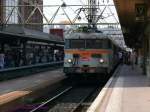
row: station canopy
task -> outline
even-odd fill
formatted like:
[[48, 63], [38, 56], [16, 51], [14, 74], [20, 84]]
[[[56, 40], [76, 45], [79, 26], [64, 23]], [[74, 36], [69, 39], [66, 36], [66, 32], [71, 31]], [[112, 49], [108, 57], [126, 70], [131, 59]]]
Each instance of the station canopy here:
[[133, 47], [141, 47], [142, 44], [140, 43], [144, 40], [142, 40], [144, 29], [145, 28], [148, 21], [149, 21], [150, 13], [150, 1], [148, 0], [114, 0], [115, 5], [116, 7], [120, 22], [124, 36], [125, 41], [128, 46]]

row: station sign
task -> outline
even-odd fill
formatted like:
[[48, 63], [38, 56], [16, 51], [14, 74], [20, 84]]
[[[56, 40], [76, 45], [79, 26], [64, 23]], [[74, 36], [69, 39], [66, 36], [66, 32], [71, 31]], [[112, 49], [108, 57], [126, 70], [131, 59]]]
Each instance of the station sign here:
[[138, 22], [142, 22], [146, 21], [147, 15], [147, 5], [143, 3], [141, 4], [135, 4], [135, 17], [136, 15], [135, 20]]

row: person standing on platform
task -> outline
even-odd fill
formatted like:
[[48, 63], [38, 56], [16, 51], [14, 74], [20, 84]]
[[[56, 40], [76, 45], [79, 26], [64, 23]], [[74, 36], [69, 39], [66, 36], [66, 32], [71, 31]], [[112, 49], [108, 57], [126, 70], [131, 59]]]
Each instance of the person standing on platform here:
[[122, 65], [123, 58], [123, 56], [122, 52], [120, 52], [118, 53], [119, 61]]
[[1, 50], [0, 52], [0, 69], [3, 69], [4, 67], [5, 62], [4, 61], [5, 55]]
[[136, 57], [136, 52], [134, 50], [132, 53], [131, 51], [130, 57], [130, 61], [132, 69], [136, 68], [135, 67]]

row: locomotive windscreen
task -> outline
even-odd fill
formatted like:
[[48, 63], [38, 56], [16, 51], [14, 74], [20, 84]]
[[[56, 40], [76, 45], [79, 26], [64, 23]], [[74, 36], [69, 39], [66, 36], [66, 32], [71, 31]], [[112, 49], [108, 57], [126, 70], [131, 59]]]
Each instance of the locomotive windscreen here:
[[84, 48], [87, 49], [101, 49], [99, 48], [104, 49], [110, 48], [110, 44], [109, 40], [105, 39], [69, 39], [65, 40], [65, 48], [68, 49]]
[[68, 49], [82, 48], [85, 48], [85, 40], [81, 39], [66, 39], [65, 42], [65, 48]]
[[104, 49], [108, 48], [108, 40], [101, 39], [101, 40], [88, 39], [87, 41], [86, 39], [86, 48], [89, 49], [95, 49], [104, 48]]
[[81, 39], [73, 39], [75, 40], [70, 40], [70, 48], [85, 48], [85, 40]]

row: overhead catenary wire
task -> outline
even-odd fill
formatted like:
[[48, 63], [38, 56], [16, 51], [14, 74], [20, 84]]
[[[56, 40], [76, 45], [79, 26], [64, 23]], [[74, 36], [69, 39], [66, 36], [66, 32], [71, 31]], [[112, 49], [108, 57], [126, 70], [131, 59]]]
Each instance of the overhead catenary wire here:
[[[56, 10], [52, 10], [52, 11], [50, 14], [49, 8], [45, 8], [48, 7], [52, 7], [47, 4], [45, 5], [47, 6], [43, 5], [43, 10], [45, 10], [41, 13], [44, 13], [45, 17], [49, 20], [50, 20], [52, 16], [53, 16], [55, 12], [54, 13], [52, 12]], [[65, 11], [66, 9], [65, 13], [66, 12], [67, 15], [68, 13], [70, 14], [71, 13], [67, 10], [71, 9], [73, 13], [72, 14], [73, 16], [70, 17], [72, 17], [75, 16], [73, 14], [77, 14], [78, 12], [77, 13], [74, 7], [71, 7], [74, 5], [70, 6], [67, 4], [66, 7]], [[30, 0], [22, 0], [24, 1], [28, 3], [29, 3], [30, 7], [35, 6], [37, 5], [31, 2], [28, 1]], [[80, 21], [82, 24], [84, 15], [86, 12], [86, 11], [82, 11], [80, 14], [80, 17], [82, 17], [82, 20]], [[105, 7], [103, 6], [105, 5], [101, 6], [103, 4], [99, 1], [101, 0], [98, 0], [98, 4], [94, 6], [99, 7]], [[80, 3], [78, 6], [81, 5], [80, 6], [82, 5], [82, 6], [86, 7], [85, 2], [84, 4], [85, 0], [83, 3], [83, 0], [79, 0], [79, 2], [82, 4], [80, 5]], [[67, 0], [62, 0], [60, 1], [65, 3], [66, 1], [68, 4]], [[42, 8], [40, 4], [36, 4], [40, 7], [37, 8]], [[15, 15], [18, 14], [16, 11], [14, 11]], [[105, 17], [102, 17], [102, 20], [106, 19], [107, 20]], [[21, 7], [21, 5], [18, 5], [18, 7]], [[55, 22], [57, 22], [57, 21], [53, 21], [55, 25]], [[60, 14], [58, 15], [63, 16], [65, 15], [60, 15]], [[71, 21], [73, 19], [71, 18], [70, 18]], [[100, 22], [104, 22], [106, 21], [102, 21]], [[59, 7], [61, 5], [60, 3]], [[109, 14], [108, 18], [110, 16]], [[17, 0], [12, 0], [15, 1]], [[68, 15], [68, 17], [69, 16], [71, 15]], [[85, 16], [87, 16], [86, 14]], [[49, 24], [48, 22], [47, 24]]]

